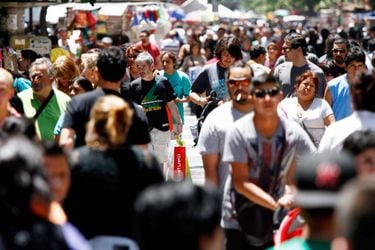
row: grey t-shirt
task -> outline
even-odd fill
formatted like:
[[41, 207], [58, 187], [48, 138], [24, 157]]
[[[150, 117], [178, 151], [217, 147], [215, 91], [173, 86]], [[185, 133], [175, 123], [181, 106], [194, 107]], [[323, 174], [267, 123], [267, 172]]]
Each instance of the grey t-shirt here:
[[323, 97], [326, 86], [326, 83], [323, 70], [316, 65], [310, 62], [301, 67], [295, 67], [292, 62], [284, 62], [276, 67], [274, 71], [274, 76], [281, 87], [285, 97], [291, 97], [294, 93], [295, 83], [296, 77], [300, 76], [303, 73], [309, 70], [316, 74], [319, 80], [319, 83], [317, 91], [317, 97]]
[[[276, 200], [283, 195], [285, 183], [285, 176], [293, 160], [298, 160], [299, 157], [305, 153], [311, 153], [316, 152], [316, 149], [306, 133], [297, 123], [281, 118], [277, 131], [272, 138], [264, 138], [257, 132], [253, 122], [254, 113], [250, 113], [238, 120], [227, 134], [224, 148], [223, 161], [228, 163], [235, 162], [243, 163], [251, 165], [248, 175], [250, 180], [261, 187], [268, 193], [270, 186], [276, 186], [272, 195]], [[235, 203], [234, 196], [228, 190], [232, 185], [225, 185], [224, 195], [228, 196], [227, 198], [224, 196], [225, 201], [231, 203], [233, 208]], [[269, 180], [265, 182], [263, 174], [268, 173], [274, 173], [277, 165], [279, 169], [279, 174], [277, 180], [271, 175], [267, 176]], [[226, 209], [223, 218], [235, 218], [235, 211]], [[221, 225], [228, 226], [224, 219]], [[269, 167], [269, 171], [264, 171], [265, 166]], [[283, 156], [280, 158], [280, 153]]]
[[234, 122], [246, 114], [238, 111], [232, 107], [232, 102], [226, 102], [215, 109], [209, 114], [204, 122], [199, 136], [198, 145], [199, 152], [203, 155], [213, 154], [217, 154], [220, 156], [219, 171], [219, 183], [220, 191], [222, 192], [224, 188], [224, 184], [227, 177], [229, 173], [229, 164], [222, 161], [222, 157], [224, 149], [224, 144], [225, 136], [228, 130], [232, 127]]

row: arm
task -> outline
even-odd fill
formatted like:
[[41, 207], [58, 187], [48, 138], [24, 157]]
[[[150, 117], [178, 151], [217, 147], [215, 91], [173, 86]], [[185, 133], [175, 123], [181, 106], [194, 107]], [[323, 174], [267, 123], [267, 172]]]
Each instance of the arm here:
[[177, 103], [189, 102], [190, 100], [190, 96], [189, 96], [191, 88], [191, 84], [190, 80], [188, 76], [182, 72], [178, 72], [182, 75], [181, 85], [182, 83], [182, 98], [176, 98], [175, 101]]
[[219, 177], [218, 173], [219, 161], [220, 159], [219, 154], [203, 154], [202, 157], [205, 174], [205, 180], [210, 182], [216, 186], [217, 188], [219, 185]]
[[324, 118], [324, 123], [327, 127], [328, 126], [335, 122], [335, 119], [334, 114], [331, 114]]
[[295, 176], [296, 166], [297, 168], [296, 160], [294, 159], [291, 165], [290, 165], [286, 174], [286, 182], [284, 195], [278, 199], [277, 203], [282, 207], [289, 208], [291, 207], [294, 201], [296, 193], [296, 189], [294, 181], [295, 180]]
[[250, 181], [248, 177], [249, 170], [249, 166], [245, 163], [231, 162], [232, 170], [232, 175], [234, 186], [237, 192], [239, 192], [250, 200], [259, 205], [274, 211], [278, 205], [276, 201], [268, 193], [263, 190], [258, 186]]
[[181, 46], [179, 50], [178, 57], [179, 60], [181, 60], [179, 61], [184, 60], [186, 52], [186, 50], [190, 50], [188, 49], [189, 45], [185, 44]]
[[75, 132], [73, 129], [69, 128], [62, 128], [60, 136], [59, 145], [65, 149], [70, 150], [72, 150], [74, 145], [74, 138]]
[[327, 85], [324, 95], [324, 98], [328, 103], [332, 108], [332, 96], [329, 89], [329, 86]]
[[191, 91], [189, 95], [190, 99], [190, 101], [191, 101], [200, 106], [203, 107], [206, 105], [210, 98], [210, 96], [204, 97], [202, 97], [197, 93]]
[[178, 97], [174, 100], [176, 103], [180, 103], [189, 102], [191, 98], [189, 97], [191, 96], [185, 96], [187, 97], [179, 98]]
[[188, 69], [189, 65], [188, 66], [189, 61], [188, 61], [186, 56], [183, 60], [183, 62], [179, 69], [179, 70], [184, 72], [187, 73], [188, 73]]
[[177, 123], [177, 133], [180, 134], [182, 133], [182, 128], [183, 126], [182, 121], [177, 108], [176, 103], [175, 105], [174, 100], [171, 101], [167, 103], [168, 107], [171, 112], [173, 118]]
[[204, 107], [211, 97], [210, 96], [206, 96], [207, 91], [211, 88], [210, 86], [208, 74], [207, 70], [203, 70], [198, 76], [193, 83], [191, 87], [191, 90], [189, 95], [191, 99], [191, 101], [198, 105], [202, 107]]

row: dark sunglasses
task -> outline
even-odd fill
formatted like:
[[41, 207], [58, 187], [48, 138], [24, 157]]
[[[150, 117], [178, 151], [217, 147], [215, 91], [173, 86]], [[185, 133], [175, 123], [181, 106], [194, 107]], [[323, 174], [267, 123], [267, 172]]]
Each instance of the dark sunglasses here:
[[344, 49], [333, 49], [333, 51], [332, 49], [333, 53], [344, 53], [347, 51]]
[[282, 50], [288, 53], [289, 52], [294, 48], [285, 46], [281, 48], [283, 49]]
[[246, 87], [250, 85], [251, 81], [250, 79], [236, 80], [235, 80], [231, 79], [233, 80], [228, 80], [229, 85], [231, 85], [237, 87], [241, 84], [241, 86], [242, 86]]
[[253, 91], [253, 94], [258, 98], [265, 98], [267, 94], [271, 97], [274, 97], [279, 94], [280, 90], [278, 87], [272, 87], [274, 88], [262, 89], [257, 89]]
[[133, 59], [137, 57], [137, 55], [127, 55], [127, 58], [133, 58]]

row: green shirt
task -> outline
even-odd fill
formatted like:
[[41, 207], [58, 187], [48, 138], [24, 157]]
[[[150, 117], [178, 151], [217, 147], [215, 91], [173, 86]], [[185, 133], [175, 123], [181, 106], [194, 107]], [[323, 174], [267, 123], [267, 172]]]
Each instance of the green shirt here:
[[307, 240], [302, 238], [296, 237], [285, 242], [278, 248], [269, 248], [269, 250], [275, 249], [282, 250], [329, 250], [331, 249], [330, 242], [324, 241], [320, 241], [308, 239]]
[[[36, 132], [38, 136], [41, 140], [54, 140], [54, 128], [61, 114], [61, 113], [65, 112], [67, 105], [70, 101], [70, 97], [64, 93], [54, 88], [54, 93], [55, 93], [46, 106], [35, 122]], [[26, 117], [33, 118], [37, 111], [41, 105], [41, 103], [38, 99], [34, 97], [33, 90], [30, 88], [19, 93], [18, 95], [22, 102]]]

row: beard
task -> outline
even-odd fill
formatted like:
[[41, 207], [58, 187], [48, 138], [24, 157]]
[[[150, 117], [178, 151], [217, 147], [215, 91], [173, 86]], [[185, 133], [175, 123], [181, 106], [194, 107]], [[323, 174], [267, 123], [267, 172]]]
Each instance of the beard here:
[[334, 59], [336, 64], [343, 64], [345, 62], [345, 58], [343, 57], [337, 57]]

